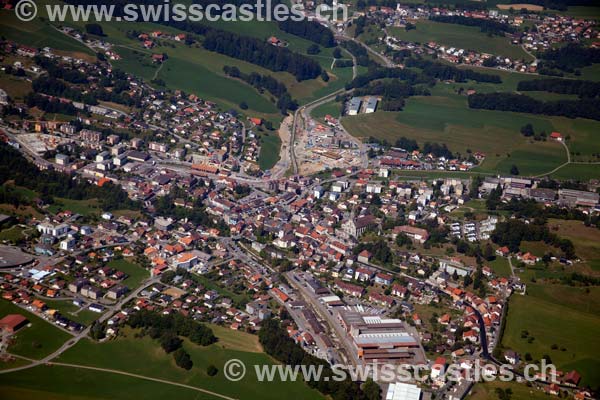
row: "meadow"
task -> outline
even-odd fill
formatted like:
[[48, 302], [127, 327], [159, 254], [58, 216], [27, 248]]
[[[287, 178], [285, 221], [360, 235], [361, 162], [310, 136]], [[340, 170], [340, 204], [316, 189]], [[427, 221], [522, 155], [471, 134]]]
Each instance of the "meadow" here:
[[512, 398], [517, 399], [542, 400], [547, 400], [548, 396], [543, 391], [528, 387], [526, 385], [513, 382], [492, 381], [492, 382], [479, 383], [475, 384], [469, 395], [467, 395], [466, 399], [471, 400], [480, 400], [497, 399], [496, 388], [503, 389], [503, 390], [510, 389], [513, 393]]
[[[600, 383], [600, 317], [594, 307], [598, 305], [600, 291], [596, 290], [586, 293], [584, 289], [562, 286], [536, 287], [534, 284], [532, 290], [525, 296], [513, 295], [510, 300], [504, 335], [502, 341], [503, 347], [515, 350], [524, 358], [525, 353], [530, 353], [535, 361], [547, 354], [559, 370], [567, 372], [575, 368], [582, 376], [582, 385]], [[527, 338], [522, 337], [523, 330], [528, 332]], [[535, 338], [528, 344], [529, 336]], [[558, 349], [551, 349], [555, 344]]]
[[50, 354], [57, 349], [71, 337], [69, 334], [54, 326], [33, 314], [5, 300], [0, 300], [0, 316], [3, 317], [8, 314], [20, 314], [26, 317], [30, 322], [30, 326], [27, 326], [18, 331], [14, 337], [14, 343], [9, 348], [9, 352], [18, 355], [34, 359], [41, 359]]
[[[114, 340], [100, 344], [87, 340], [83, 340], [58, 358], [57, 362], [71, 363], [119, 370], [141, 375], [169, 380], [198, 387], [240, 399], [279, 399], [283, 396], [290, 399], [317, 399], [323, 397], [317, 392], [310, 389], [302, 382], [285, 382], [275, 381], [267, 383], [258, 382], [252, 365], [273, 364], [272, 360], [265, 354], [257, 351], [255, 336], [244, 334], [234, 339], [237, 332], [229, 332], [225, 334], [222, 328], [214, 331], [221, 341], [207, 347], [201, 347], [193, 344], [186, 340], [184, 346], [187, 352], [191, 355], [194, 365], [190, 372], [175, 366], [172, 355], [166, 354], [156, 341], [148, 337], [136, 338], [133, 330], [123, 329], [124, 335]], [[230, 382], [223, 375], [223, 366], [226, 361], [235, 358], [243, 361], [247, 367], [247, 376], [238, 382]], [[207, 375], [206, 368], [210, 365], [215, 365], [219, 371], [217, 375], [212, 377]], [[240, 347], [246, 347], [251, 351], [239, 351]]]
[[[535, 142], [522, 136], [519, 128], [530, 122], [537, 132], [542, 131], [550, 132], [554, 130], [553, 121], [543, 117], [526, 114], [481, 110], [470, 110], [466, 104], [466, 96], [448, 94], [439, 96], [415, 97], [408, 99], [404, 110], [399, 112], [389, 112], [379, 111], [375, 113], [343, 118], [342, 122], [345, 128], [354, 136], [365, 138], [372, 136], [394, 143], [397, 138], [403, 136], [417, 140], [420, 145], [427, 141], [447, 144], [452, 151], [466, 155], [468, 150], [486, 153], [486, 160], [476, 171], [484, 173], [498, 172], [509, 173], [512, 165], [517, 165], [522, 175], [533, 175], [545, 173], [565, 162], [567, 157], [564, 149], [560, 144], [552, 142]], [[571, 137], [577, 140], [577, 134], [573, 133]]]
[[128, 276], [122, 283], [126, 286], [131, 290], [133, 290], [139, 286], [143, 281], [149, 277], [148, 271], [136, 264], [125, 259], [113, 259], [106, 265], [115, 269], [123, 272], [127, 274]]
[[139, 398], [151, 400], [162, 400], [166, 398], [172, 398], [190, 400], [217, 400], [217, 397], [180, 387], [106, 372], [58, 366], [38, 366], [27, 370], [0, 375], [0, 397], [16, 400], [103, 400], [107, 399], [122, 400], [130, 400], [134, 389]]
[[512, 45], [509, 39], [504, 37], [496, 36], [491, 37], [484, 33], [482, 33], [478, 27], [467, 26], [423, 20], [415, 23], [416, 29], [407, 31], [403, 28], [393, 27], [388, 28], [388, 34], [402, 40], [424, 44], [432, 41], [447, 47], [454, 47], [458, 49], [471, 50], [482, 53], [487, 53], [507, 57], [518, 60], [531, 60], [531, 57], [519, 45]]

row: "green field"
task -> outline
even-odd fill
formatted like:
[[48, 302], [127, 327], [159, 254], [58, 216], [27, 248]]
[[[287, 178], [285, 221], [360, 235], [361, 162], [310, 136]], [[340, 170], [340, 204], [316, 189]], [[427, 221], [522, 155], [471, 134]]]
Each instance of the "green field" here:
[[110, 267], [114, 268], [127, 274], [128, 276], [122, 283], [127, 286], [131, 290], [135, 289], [146, 279], [150, 277], [148, 271], [138, 265], [128, 261], [124, 259], [116, 259], [110, 261], [107, 265]]
[[20, 314], [26, 317], [30, 322], [32, 326], [27, 326], [18, 331], [14, 338], [14, 343], [8, 348], [11, 353], [29, 358], [40, 359], [50, 354], [57, 349], [72, 336], [38, 317], [5, 300], [0, 300], [0, 318], [8, 314]]
[[270, 132], [262, 134], [260, 140], [261, 146], [258, 158], [258, 164], [262, 170], [266, 170], [272, 168], [276, 164], [279, 159], [279, 150], [281, 145], [281, 141], [279, 137], [276, 132]]
[[592, 227], [586, 227], [581, 221], [565, 220], [559, 220], [551, 219], [549, 222], [549, 227], [554, 230], [560, 237], [568, 239], [572, 241], [575, 247], [576, 255], [583, 260], [584, 265], [586, 265], [593, 271], [600, 273], [600, 244], [600, 230]]
[[511, 390], [513, 394], [511, 398], [518, 400], [524, 399], [535, 400], [546, 400], [550, 397], [542, 391], [537, 389], [528, 387], [524, 384], [520, 384], [515, 382], [509, 382], [494, 381], [490, 382], [480, 383], [475, 384], [471, 392], [466, 398], [469, 400], [492, 400], [499, 399], [495, 391], [498, 388]]
[[549, 176], [555, 179], [576, 179], [580, 180], [585, 181], [592, 179], [597, 179], [600, 174], [600, 164], [591, 165], [579, 164], [569, 164]]
[[332, 102], [325, 103], [313, 109], [310, 115], [315, 118], [322, 119], [327, 115], [330, 115], [336, 118], [340, 118], [341, 108], [341, 102], [330, 101]]
[[488, 262], [487, 264], [494, 272], [497, 276], [502, 277], [511, 277], [511, 272], [509, 263], [507, 259], [503, 257], [499, 257], [497, 256], [495, 260]]
[[15, 243], [21, 239], [25, 238], [27, 236], [23, 233], [29, 229], [16, 225], [11, 227], [0, 231], [0, 241], [7, 241], [13, 243]]
[[512, 59], [521, 59], [530, 60], [531, 58], [520, 46], [511, 44], [508, 38], [496, 36], [490, 37], [486, 34], [481, 32], [479, 28], [454, 24], [443, 23], [426, 20], [416, 22], [416, 29], [407, 31], [403, 28], [392, 27], [388, 29], [389, 34], [403, 40], [425, 44], [431, 41], [441, 45], [448, 46], [485, 53], [508, 57]]
[[[25, 23], [16, 18], [14, 12], [2, 9], [0, 12], [0, 20], [3, 22], [0, 25], [0, 36], [28, 46], [39, 48], [48, 46], [49, 47], [70, 52], [74, 55], [88, 57], [94, 54], [91, 50], [79, 42], [55, 30], [49, 23], [37, 18], [29, 22]], [[41, 9], [41, 2], [36, 2]]]
[[192, 400], [216, 400], [220, 398], [181, 387], [106, 372], [58, 366], [39, 366], [33, 368], [13, 373], [0, 375], [0, 397], [15, 400], [104, 400], [108, 399], [123, 400], [130, 400], [134, 391], [139, 399], [162, 400], [169, 398]]
[[[85, 339], [62, 355], [55, 361], [116, 369], [146, 376], [159, 378], [195, 386], [240, 399], [279, 399], [283, 396], [292, 399], [316, 399], [321, 398], [319, 393], [308, 388], [303, 382], [280, 382], [258, 383], [252, 365], [273, 364], [272, 360], [263, 353], [253, 353], [224, 348], [220, 342], [207, 347], [200, 347], [185, 341], [184, 346], [193, 359], [194, 366], [189, 372], [175, 366], [172, 355], [166, 354], [155, 341], [147, 337], [135, 338], [133, 332], [125, 329], [126, 336], [99, 345]], [[243, 361], [247, 367], [247, 376], [239, 382], [230, 382], [223, 376], [222, 369], [225, 362], [234, 358]], [[210, 378], [206, 373], [206, 367], [211, 364], [216, 366], [220, 372], [215, 376]], [[230, 337], [223, 340], [224, 344], [231, 343]], [[144, 398], [143, 393], [136, 390], [136, 394]], [[217, 336], [222, 333], [216, 329]]]
[[94, 214], [99, 215], [101, 210], [97, 199], [83, 200], [74, 200], [63, 198], [54, 198], [55, 203], [49, 206], [48, 210], [53, 213], [57, 213], [61, 211], [70, 211], [84, 216], [88, 216]]
[[[592, 313], [585, 311], [597, 305], [599, 292], [595, 290], [587, 295], [581, 289], [560, 286], [556, 288], [553, 286], [549, 288], [534, 288], [527, 296], [515, 295], [511, 297], [502, 344], [507, 348], [515, 350], [522, 356], [528, 352], [536, 359], [548, 354], [558, 369], [564, 371], [576, 370], [583, 376], [582, 385], [590, 384], [595, 386], [600, 380], [600, 317], [596, 310]], [[530, 337], [534, 337], [533, 343], [528, 343], [528, 339], [520, 338], [523, 330], [528, 331]], [[555, 344], [559, 347], [555, 351], [550, 348]], [[587, 296], [591, 298], [588, 303]]]
[[17, 101], [23, 101], [25, 95], [31, 91], [31, 83], [23, 79], [18, 78], [7, 74], [3, 72], [0, 72], [0, 87], [13, 99]]
[[49, 300], [43, 299], [43, 300], [49, 308], [58, 310], [60, 313], [62, 315], [70, 320], [80, 323], [86, 326], [90, 325], [93, 321], [97, 319], [101, 314], [92, 311], [86, 310], [82, 310], [78, 312], [79, 307], [73, 304], [71, 300]]
[[[402, 112], [379, 112], [351, 117], [345, 117], [341, 120], [344, 126], [352, 135], [364, 138], [372, 136], [387, 140], [392, 143], [401, 136], [416, 139], [421, 145], [427, 141], [447, 144], [452, 151], [466, 154], [467, 149], [486, 153], [486, 160], [477, 171], [509, 173], [511, 166], [515, 163], [523, 175], [534, 175], [548, 172], [566, 161], [566, 152], [560, 144], [552, 142], [535, 142], [523, 137], [519, 132], [521, 127], [528, 123], [532, 124], [536, 131], [553, 132], [554, 124], [562, 121], [557, 119], [525, 114], [482, 110], [472, 110], [466, 107], [466, 96], [452, 95], [409, 98]], [[589, 145], [600, 145], [600, 137]], [[579, 133], [571, 133], [576, 141]]]

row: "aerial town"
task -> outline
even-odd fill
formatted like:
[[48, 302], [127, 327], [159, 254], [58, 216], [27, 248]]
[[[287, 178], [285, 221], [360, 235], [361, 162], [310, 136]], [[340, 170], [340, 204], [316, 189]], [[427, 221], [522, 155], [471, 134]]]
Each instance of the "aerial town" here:
[[[315, 93], [302, 97], [292, 91], [305, 81], [280, 68], [268, 76], [252, 70], [259, 63], [205, 47], [214, 32], [175, 25], [136, 24], [122, 31], [107, 25], [48, 24], [56, 41], [40, 46], [2, 34], [0, 43], [0, 398], [123, 398], [125, 393], [151, 399], [161, 397], [246, 399], [275, 397], [388, 400], [552, 398], [593, 399], [598, 395], [599, 345], [598, 299], [600, 248], [600, 149], [584, 161], [582, 154], [598, 133], [594, 108], [600, 88], [595, 82], [590, 96], [561, 92], [592, 116], [572, 118], [541, 112], [525, 126], [523, 114], [484, 110], [478, 113], [505, 113], [515, 139], [544, 150], [529, 157], [520, 149], [493, 149], [475, 138], [457, 149], [455, 137], [434, 136], [435, 109], [421, 139], [401, 113], [413, 112], [412, 97], [461, 105], [496, 83], [476, 75], [499, 72], [538, 76], [540, 58], [523, 60], [434, 41], [414, 42], [403, 36], [425, 23], [480, 25], [528, 53], [548, 52], [567, 42], [582, 42], [595, 51], [600, 47], [597, 18], [540, 12], [535, 7], [487, 9], [373, 2], [356, 9], [351, 23], [325, 24], [312, 19], [316, 3], [303, 1], [315, 27], [299, 32], [283, 25], [266, 38], [252, 40], [256, 51], [291, 53], [300, 38], [317, 43], [319, 52], [331, 51], [325, 44], [307, 38], [312, 28], [340, 44], [327, 59]], [[267, 104], [262, 109], [248, 100], [225, 102], [192, 86], [184, 89], [163, 80], [176, 70], [180, 49], [216, 54], [224, 64], [218, 76], [256, 94]], [[249, 371], [242, 381], [227, 377], [227, 361], [260, 364], [372, 367], [366, 377], [338, 382], [271, 382], [273, 393]], [[463, 82], [427, 74], [421, 63], [445, 63], [442, 68], [480, 68], [463, 88], [445, 88]], [[357, 134], [352, 122], [395, 116], [394, 134], [376, 134], [380, 126]], [[389, 365], [416, 368], [422, 378], [378, 380], [379, 372]], [[550, 373], [527, 380], [530, 366], [540, 369], [548, 363], [557, 367]], [[515, 372], [513, 382], [498, 382], [501, 367]], [[557, 177], [557, 171], [572, 167], [582, 176]], [[348, 35], [362, 23], [369, 40]], [[61, 50], [60, 40], [92, 52]], [[555, 166], [545, 158], [566, 152], [566, 159]], [[341, 58], [352, 65], [343, 72], [334, 66]], [[13, 2], [4, 0], [2, 13], [13, 13]], [[122, 67], [129, 56], [140, 72]], [[400, 87], [410, 93], [398, 100], [393, 93]], [[491, 126], [482, 121], [479, 132], [487, 135]], [[356, 62], [364, 55], [369, 67]], [[456, 135], [450, 123], [443, 130]], [[445, 101], [440, 90], [452, 92]]]

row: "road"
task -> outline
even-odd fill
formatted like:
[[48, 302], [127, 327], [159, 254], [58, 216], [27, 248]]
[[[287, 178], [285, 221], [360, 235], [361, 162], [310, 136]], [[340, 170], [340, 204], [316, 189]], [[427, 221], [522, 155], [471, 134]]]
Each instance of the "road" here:
[[[27, 365], [4, 370], [0, 370], [0, 374], [2, 374], [24, 370], [49, 363], [52, 360], [58, 357], [88, 335], [91, 329], [91, 324], [77, 335], [71, 338], [55, 351], [42, 359], [38, 360], [32, 360], [32, 363]], [[95, 321], [102, 323], [110, 318], [123, 307], [122, 306], [138, 296], [141, 291], [153, 284], [159, 282], [159, 278], [155, 277], [146, 279], [139, 287], [114, 305], [108, 307], [106, 312]]]

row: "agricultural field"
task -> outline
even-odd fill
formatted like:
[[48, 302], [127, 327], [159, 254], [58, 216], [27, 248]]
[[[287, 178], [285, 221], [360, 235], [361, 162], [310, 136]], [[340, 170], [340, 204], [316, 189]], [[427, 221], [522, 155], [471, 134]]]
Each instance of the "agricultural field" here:
[[587, 227], [580, 221], [567, 220], [569, 221], [551, 219], [548, 223], [550, 229], [563, 238], [569, 239], [574, 243], [576, 255], [582, 259], [584, 264], [588, 266], [593, 272], [600, 273], [600, 230], [592, 227]]
[[8, 314], [20, 314], [26, 317], [31, 324], [18, 331], [14, 338], [14, 342], [9, 348], [9, 352], [18, 355], [34, 359], [41, 359], [56, 350], [71, 337], [69, 334], [45, 321], [33, 314], [5, 300], [0, 300], [0, 314], [2, 317]]
[[388, 29], [388, 34], [402, 40], [421, 43], [424, 44], [431, 41], [435, 42], [439, 44], [469, 50], [503, 56], [519, 60], [531, 60], [531, 58], [520, 46], [511, 44], [508, 38], [496, 36], [490, 37], [486, 34], [481, 32], [478, 27], [465, 26], [456, 24], [449, 24], [425, 20], [415, 23], [416, 29], [407, 31], [403, 28], [392, 27]]
[[517, 399], [544, 400], [548, 400], [548, 395], [539, 389], [527, 387], [526, 385], [512, 382], [491, 381], [493, 382], [478, 383], [474, 386], [470, 394], [465, 398], [469, 400], [482, 400], [497, 399], [499, 398], [496, 393], [497, 388], [504, 390], [510, 389], [513, 393], [512, 398]]
[[[475, 170], [482, 173], [509, 173], [512, 165], [517, 165], [522, 175], [534, 175], [546, 173], [567, 161], [565, 148], [556, 142], [535, 142], [522, 136], [519, 129], [528, 123], [532, 124], [537, 132], [558, 130], [554, 125], [567, 126], [563, 118], [549, 118], [528, 114], [468, 109], [466, 105], [466, 97], [454, 94], [442, 96], [414, 97], [407, 100], [405, 110], [398, 112], [389, 112], [379, 111], [375, 113], [343, 118], [342, 122], [345, 128], [354, 136], [365, 138], [372, 136], [387, 140], [392, 143], [401, 136], [416, 139], [421, 145], [427, 141], [447, 144], [452, 151], [466, 154], [467, 150], [484, 152], [487, 158], [481, 167]], [[586, 132], [563, 130], [570, 133], [573, 143], [584, 142], [579, 137], [590, 138]], [[588, 148], [600, 147], [600, 136], [589, 142]], [[593, 153], [590, 148], [586, 153]], [[580, 120], [570, 122], [575, 123]]]
[[7, 374], [0, 375], [0, 397], [16, 400], [102, 400], [106, 399], [125, 400], [131, 399], [132, 385], [141, 398], [152, 400], [161, 400], [167, 398], [207, 400], [218, 400], [219, 398], [190, 389], [107, 372], [59, 366], [38, 366], [33, 368]]
[[[558, 369], [564, 371], [576, 370], [583, 376], [582, 385], [596, 385], [600, 380], [600, 317], [594, 307], [598, 302], [599, 291], [595, 290], [588, 293], [584, 289], [550, 285], [548, 288], [535, 288], [525, 296], [515, 295], [511, 297], [502, 344], [506, 348], [515, 350], [522, 356], [526, 353], [530, 353], [534, 360], [538, 360], [545, 355], [549, 355]], [[558, 349], [551, 349], [556, 345]]]
[[[133, 331], [125, 328], [124, 335], [114, 340], [100, 344], [94, 343], [88, 340], [83, 340], [58, 358], [57, 362], [85, 365], [119, 370], [141, 375], [163, 379], [202, 388], [239, 399], [278, 399], [284, 396], [291, 399], [314, 399], [321, 398], [320, 394], [300, 382], [290, 383], [277, 382], [261, 383], [257, 381], [252, 365], [259, 364], [273, 364], [272, 360], [263, 353], [234, 350], [231, 346], [234, 332], [223, 335], [223, 331], [215, 330], [215, 334], [223, 336], [223, 344], [219, 342], [207, 347], [201, 347], [193, 344], [186, 340], [184, 346], [187, 352], [191, 355], [194, 365], [190, 372], [175, 366], [172, 355], [166, 354], [156, 341], [148, 337], [136, 338]], [[223, 376], [222, 369], [225, 362], [233, 357], [246, 363], [248, 372], [245, 378], [238, 382], [230, 382]], [[215, 365], [220, 372], [212, 378], [206, 374], [206, 368], [210, 365]], [[242, 346], [244, 341], [251, 343], [245, 335], [240, 339], [235, 339], [237, 347]]]

